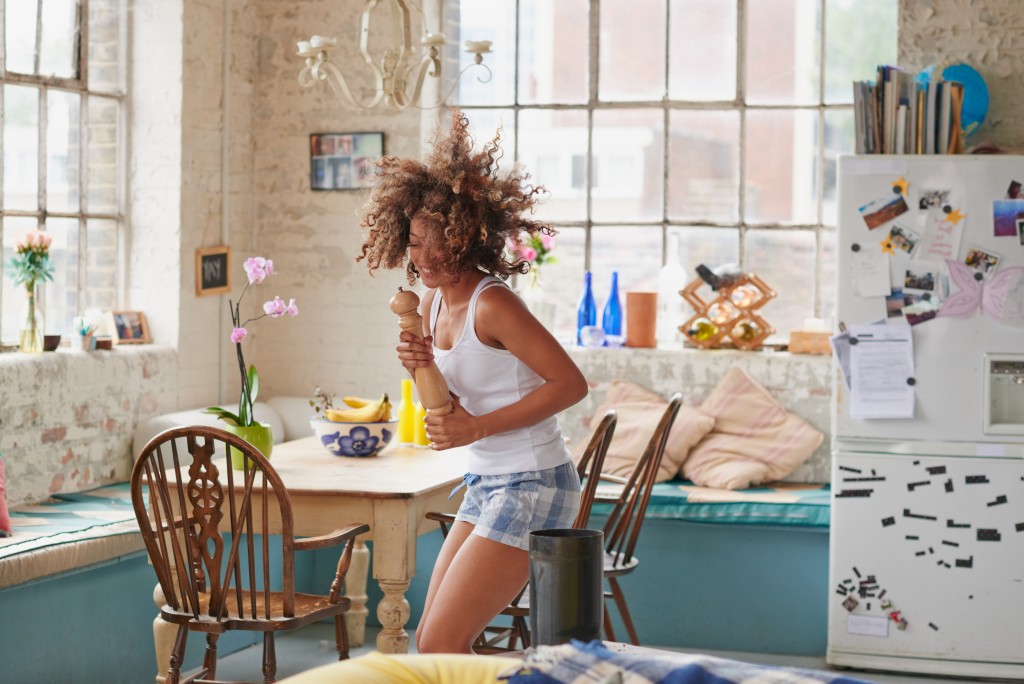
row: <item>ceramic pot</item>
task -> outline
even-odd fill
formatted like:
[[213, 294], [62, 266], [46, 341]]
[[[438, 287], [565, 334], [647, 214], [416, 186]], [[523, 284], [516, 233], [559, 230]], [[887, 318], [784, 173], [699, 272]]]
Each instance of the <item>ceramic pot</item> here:
[[[224, 429], [248, 442], [255, 447], [269, 460], [273, 446], [273, 436], [271, 426], [267, 424], [258, 423], [251, 426], [225, 425]], [[238, 470], [244, 470], [243, 455], [237, 448], [229, 447], [229, 456], [232, 468]]]

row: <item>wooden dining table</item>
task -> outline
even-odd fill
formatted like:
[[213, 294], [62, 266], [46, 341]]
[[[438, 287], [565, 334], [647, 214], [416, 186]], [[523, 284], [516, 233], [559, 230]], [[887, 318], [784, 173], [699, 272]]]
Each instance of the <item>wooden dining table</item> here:
[[[422, 448], [389, 446], [375, 456], [363, 458], [336, 457], [329, 453], [314, 436], [274, 445], [270, 461], [285, 485], [292, 503], [294, 531], [298, 537], [326, 534], [349, 523], [368, 523], [371, 531], [358, 539], [346, 583], [346, 593], [353, 605], [346, 617], [351, 646], [363, 645], [366, 615], [367, 565], [384, 595], [376, 608], [381, 627], [375, 645], [383, 653], [408, 653], [409, 637], [405, 627], [411, 613], [405, 594], [415, 573], [417, 537], [439, 528], [424, 517], [427, 511], [455, 512], [462, 500], [462, 489], [449, 500], [449, 493], [462, 479], [467, 467], [467, 452], [464, 447], [438, 451]], [[177, 627], [158, 618], [154, 624], [158, 671], [167, 667]], [[164, 602], [158, 584], [154, 599], [160, 607]], [[365, 542], [372, 541], [372, 564]], [[225, 468], [223, 456], [216, 463]]]

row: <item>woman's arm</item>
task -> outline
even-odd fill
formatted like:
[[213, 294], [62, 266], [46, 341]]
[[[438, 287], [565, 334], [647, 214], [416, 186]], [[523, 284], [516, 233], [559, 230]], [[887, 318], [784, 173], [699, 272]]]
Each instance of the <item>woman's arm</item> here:
[[558, 342], [528, 310], [519, 297], [505, 287], [494, 287], [484, 290], [477, 299], [475, 325], [478, 338], [487, 345], [508, 350], [544, 380], [544, 384], [515, 403], [480, 416], [472, 416], [458, 405], [452, 415], [427, 418], [428, 433], [435, 448], [441, 449], [468, 444], [491, 435], [535, 424], [573, 405], [586, 396], [588, 389], [584, 376]]

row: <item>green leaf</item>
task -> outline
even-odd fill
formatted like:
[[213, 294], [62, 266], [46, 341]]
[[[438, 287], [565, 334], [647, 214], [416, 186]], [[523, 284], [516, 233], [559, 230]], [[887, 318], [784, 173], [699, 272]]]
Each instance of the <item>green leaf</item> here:
[[201, 413], [215, 416], [230, 425], [242, 425], [241, 421], [238, 416], [220, 407], [209, 407], [202, 410]]
[[252, 424], [249, 412], [249, 406], [244, 389], [244, 387], [240, 394], [239, 405], [239, 411], [238, 415], [239, 419], [239, 425], [248, 426]]
[[254, 405], [256, 401], [259, 393], [259, 377], [256, 369], [254, 365], [250, 365], [248, 373], [248, 381], [250, 389], [250, 400]]

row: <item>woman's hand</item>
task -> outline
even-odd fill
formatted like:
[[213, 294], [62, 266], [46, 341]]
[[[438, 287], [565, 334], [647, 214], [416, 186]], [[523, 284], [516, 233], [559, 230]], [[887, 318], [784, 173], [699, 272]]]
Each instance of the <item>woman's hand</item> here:
[[453, 412], [442, 416], [426, 414], [426, 433], [433, 449], [440, 450], [471, 444], [482, 437], [477, 430], [478, 418], [470, 414], [461, 406], [458, 397], [452, 395]]
[[429, 366], [433, 360], [432, 345], [432, 337], [428, 336], [421, 338], [408, 331], [401, 331], [400, 336], [400, 343], [396, 348], [399, 359], [404, 367], [411, 373], [416, 369]]

